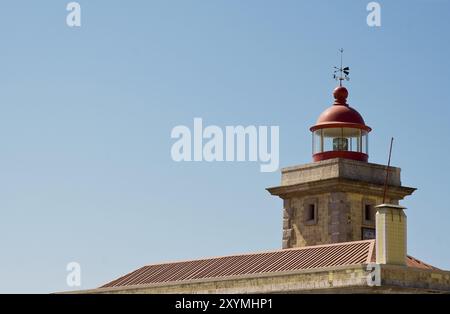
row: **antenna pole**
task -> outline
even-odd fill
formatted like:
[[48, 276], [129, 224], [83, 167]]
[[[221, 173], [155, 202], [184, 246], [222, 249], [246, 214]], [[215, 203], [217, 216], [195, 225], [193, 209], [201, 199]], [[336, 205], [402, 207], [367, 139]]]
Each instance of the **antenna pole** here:
[[388, 182], [389, 170], [391, 159], [392, 150], [393, 142], [394, 138], [392, 137], [391, 136], [390, 147], [389, 154], [388, 163], [386, 167], [386, 173], [384, 186], [383, 199], [383, 204], [385, 204], [386, 200], [387, 184]]
[[343, 51], [344, 51], [342, 47], [340, 50], [341, 53], [340, 58], [341, 63], [340, 61], [341, 76], [340, 79], [339, 83], [340, 81], [340, 86], [342, 86], [342, 72], [343, 56]]

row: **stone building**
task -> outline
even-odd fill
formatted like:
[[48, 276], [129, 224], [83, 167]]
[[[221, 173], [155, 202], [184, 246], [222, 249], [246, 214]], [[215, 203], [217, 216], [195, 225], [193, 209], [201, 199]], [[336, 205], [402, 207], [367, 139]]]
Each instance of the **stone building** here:
[[283, 216], [282, 246], [280, 250], [144, 266], [130, 273], [93, 290], [78, 291], [82, 293], [429, 293], [450, 293], [450, 272], [439, 269], [407, 255], [407, 221], [404, 209], [398, 202], [414, 192], [415, 188], [402, 186], [399, 168], [389, 167], [368, 162], [368, 135], [371, 130], [359, 113], [347, 104], [348, 90], [340, 86], [334, 90], [335, 103], [321, 114], [317, 122], [311, 129], [313, 140], [313, 163], [282, 169], [281, 185], [266, 189], [273, 195], [280, 197], [283, 202], [282, 218]]

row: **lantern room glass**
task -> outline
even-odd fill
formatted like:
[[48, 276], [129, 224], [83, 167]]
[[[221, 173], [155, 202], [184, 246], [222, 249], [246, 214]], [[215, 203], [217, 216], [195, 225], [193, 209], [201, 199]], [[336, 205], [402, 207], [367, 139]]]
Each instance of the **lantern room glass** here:
[[331, 151], [350, 151], [368, 154], [368, 132], [358, 128], [352, 128], [344, 127], [342, 128], [324, 128], [313, 131], [313, 137], [312, 142], [313, 150], [313, 154]]

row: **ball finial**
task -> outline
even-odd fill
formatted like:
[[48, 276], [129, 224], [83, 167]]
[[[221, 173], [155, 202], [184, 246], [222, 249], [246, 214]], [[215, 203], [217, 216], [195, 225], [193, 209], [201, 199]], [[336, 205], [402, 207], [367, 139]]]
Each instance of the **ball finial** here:
[[335, 99], [335, 104], [338, 105], [347, 105], [346, 101], [348, 96], [348, 91], [345, 87], [341, 86], [338, 87], [333, 90], [333, 95]]

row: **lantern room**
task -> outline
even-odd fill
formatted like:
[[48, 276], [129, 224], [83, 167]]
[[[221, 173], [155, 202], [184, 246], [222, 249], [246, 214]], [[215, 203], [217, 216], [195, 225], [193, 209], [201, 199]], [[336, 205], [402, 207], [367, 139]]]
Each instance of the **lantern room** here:
[[312, 139], [313, 161], [319, 161], [334, 158], [344, 158], [368, 162], [368, 135], [371, 130], [365, 123], [361, 115], [347, 104], [348, 91], [345, 87], [339, 86], [334, 90], [333, 94], [335, 101], [333, 105], [322, 113], [314, 126], [310, 128], [312, 135]]

